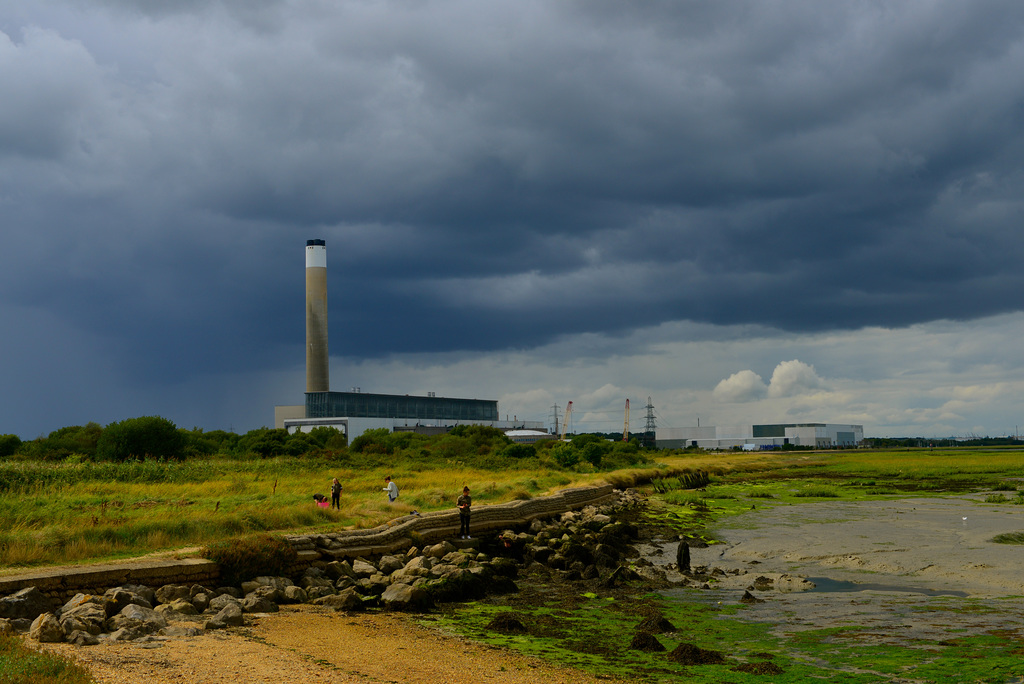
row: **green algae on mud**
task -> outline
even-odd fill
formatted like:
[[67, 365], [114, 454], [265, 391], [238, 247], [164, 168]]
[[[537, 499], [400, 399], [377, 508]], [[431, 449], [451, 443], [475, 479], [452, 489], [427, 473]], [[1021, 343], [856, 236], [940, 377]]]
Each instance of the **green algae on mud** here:
[[[674, 680], [681, 675], [694, 682], [752, 681], [748, 675], [729, 671], [731, 667], [768, 660], [785, 670], [791, 666], [790, 659], [779, 652], [779, 640], [770, 636], [767, 627], [735, 621], [721, 621], [716, 618], [737, 608], [675, 604], [656, 594], [632, 596], [625, 592], [579, 594], [575, 588], [549, 585], [538, 591], [529, 591], [527, 597], [509, 596], [496, 600], [484, 600], [447, 608], [436, 623], [481, 642], [515, 650], [599, 675], [646, 681]], [[668, 656], [679, 644], [693, 644], [702, 649], [722, 651], [722, 643], [743, 644], [738, 650], [727, 653], [725, 665], [681, 665]], [[676, 628], [673, 632], [654, 635], [666, 650], [654, 653], [629, 648], [637, 625], [646, 618], [661, 614]], [[525, 634], [504, 633], [488, 627], [496, 617], [510, 611], [520, 616], [529, 631]]]
[[[674, 681], [681, 677], [693, 682], [760, 682], [756, 663], [772, 663], [772, 682], [834, 681], [851, 682], [968, 682], [1011, 681], [1023, 675], [1021, 629], [990, 626], [958, 629], [948, 624], [959, 613], [1016, 613], [1017, 604], [1000, 606], [973, 600], [943, 597], [933, 608], [945, 614], [945, 638], [935, 640], [909, 632], [900, 625], [879, 626], [867, 615], [865, 624], [795, 628], [746, 619], [749, 607], [734, 600], [717, 601], [718, 594], [688, 589], [689, 599], [670, 598], [657, 593], [631, 595], [628, 589], [581, 593], [572, 586], [545, 585], [528, 589], [522, 594], [447, 607], [434, 623], [484, 643], [521, 652], [600, 675], [655, 682]], [[629, 648], [639, 622], [653, 615], [662, 615], [676, 630], [655, 635], [665, 652], [646, 652]], [[681, 643], [721, 652], [726, 659], [723, 665], [679, 665], [666, 656]], [[497, 616], [512, 612], [526, 628], [526, 633], [506, 633], [490, 627]], [[906, 602], [910, 611], [928, 611], [919, 601]], [[779, 611], [779, 623], [793, 616]], [[927, 622], [927, 613], [919, 614], [917, 622]], [[742, 665], [751, 672], [734, 670]]]
[[[522, 593], [446, 609], [439, 621], [446, 627], [483, 642], [525, 652], [600, 675], [655, 682], [684, 680], [696, 682], [803, 682], [809, 680], [852, 682], [1011, 682], [1024, 678], [1024, 629], [1019, 628], [1020, 600], [935, 597], [906, 599], [842, 598], [851, 611], [831, 621], [778, 600], [753, 608], [717, 591], [687, 589], [672, 597], [655, 593], [639, 595], [643, 588], [596, 589], [546, 583], [527, 578]], [[668, 490], [651, 499], [640, 520], [646, 540], [667, 542], [682, 538], [696, 545], [717, 543], [705, 527], [721, 519], [760, 509], [824, 501], [884, 501], [912, 493], [930, 497], [997, 486], [1007, 474], [1020, 475], [1019, 464], [1005, 472], [980, 463], [931, 463], [918, 454], [903, 469], [869, 463], [867, 468], [848, 462], [830, 472], [821, 463], [799, 475], [796, 470], [748, 479], [739, 474], [717, 475], [700, 491]], [[675, 632], [654, 635], [667, 651], [649, 652], [629, 648], [636, 628], [643, 616], [658, 612], [676, 627]], [[725, 665], [680, 665], [665, 656], [682, 643], [724, 653]], [[528, 633], [507, 634], [488, 627], [496, 615], [513, 610]]]

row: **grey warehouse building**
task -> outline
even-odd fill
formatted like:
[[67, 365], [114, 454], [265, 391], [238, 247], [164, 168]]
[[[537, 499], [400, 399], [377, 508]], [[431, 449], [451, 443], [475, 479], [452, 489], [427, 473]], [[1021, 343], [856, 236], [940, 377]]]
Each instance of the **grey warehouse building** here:
[[852, 447], [860, 445], [863, 440], [863, 425], [819, 423], [787, 423], [781, 424], [671, 428], [656, 428], [655, 440], [658, 448], [679, 448], [696, 447], [708, 449], [730, 449], [736, 447], [746, 450], [769, 449], [790, 445], [817, 448]]
[[445, 432], [458, 425], [485, 425], [504, 430], [528, 428], [541, 429], [543, 425], [537, 421], [510, 421], [498, 419], [498, 401], [430, 396], [397, 395], [354, 392], [306, 392], [306, 406], [287, 407], [283, 406], [276, 407], [275, 425], [291, 432], [308, 431], [321, 425], [341, 430], [351, 440], [368, 430], [384, 428], [390, 431], [412, 431], [430, 434]]
[[306, 418], [326, 418], [340, 416], [352, 416], [368, 418], [397, 419], [407, 419], [427, 422], [431, 421], [488, 422], [498, 421], [498, 401], [427, 396], [394, 395], [354, 392], [307, 392], [305, 396]]

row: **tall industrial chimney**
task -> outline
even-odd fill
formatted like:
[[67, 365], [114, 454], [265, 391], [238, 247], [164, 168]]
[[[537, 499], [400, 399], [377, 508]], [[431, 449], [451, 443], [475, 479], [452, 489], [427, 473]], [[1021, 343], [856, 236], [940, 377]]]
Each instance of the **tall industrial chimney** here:
[[306, 392], [329, 392], [329, 361], [327, 331], [326, 242], [322, 239], [307, 240], [306, 254]]

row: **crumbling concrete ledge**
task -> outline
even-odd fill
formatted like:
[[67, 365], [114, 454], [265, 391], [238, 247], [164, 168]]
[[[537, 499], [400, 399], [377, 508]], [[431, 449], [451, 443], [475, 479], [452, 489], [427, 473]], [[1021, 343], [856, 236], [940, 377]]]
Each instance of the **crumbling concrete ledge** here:
[[29, 587], [35, 587], [52, 599], [66, 601], [78, 593], [103, 594], [108, 588], [127, 585], [143, 585], [155, 588], [168, 584], [207, 584], [219, 578], [220, 572], [217, 563], [204, 559], [178, 559], [139, 561], [43, 569], [22, 574], [0, 577], [0, 596], [5, 596]]
[[[212, 585], [220, 576], [218, 564], [204, 559], [140, 560], [91, 565], [51, 568], [0, 577], [0, 597], [34, 586], [54, 600], [66, 601], [78, 593], [102, 594], [107, 588], [135, 584], [157, 588], [169, 584], [195, 584]], [[459, 529], [458, 510], [454, 509], [400, 517], [372, 529], [346, 530], [329, 534], [289, 535], [284, 538], [298, 551], [299, 559], [294, 570], [300, 571], [315, 561], [377, 556], [403, 550], [412, 546], [454, 537]], [[565, 512], [611, 501], [615, 496], [611, 484], [566, 489], [550, 496], [473, 507], [471, 527], [473, 534], [514, 527], [539, 518], [549, 518]]]
[[[459, 529], [459, 512], [453, 508], [449, 510], [403, 516], [371, 529], [347, 530], [329, 534], [293, 535], [285, 537], [299, 553], [300, 562], [376, 556], [402, 551], [412, 546], [454, 537]], [[514, 527], [539, 518], [547, 518], [591, 505], [598, 505], [613, 499], [615, 495], [611, 484], [564, 489], [554, 495], [490, 505], [474, 505], [471, 518], [471, 532], [475, 535], [484, 532]]]

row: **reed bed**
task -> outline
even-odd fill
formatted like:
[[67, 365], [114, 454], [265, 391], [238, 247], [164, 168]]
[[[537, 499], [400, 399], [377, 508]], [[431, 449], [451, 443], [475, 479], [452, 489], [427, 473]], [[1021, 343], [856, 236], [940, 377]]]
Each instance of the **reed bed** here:
[[[412, 510], [429, 511], [452, 507], [463, 486], [469, 486], [477, 503], [493, 503], [541, 495], [563, 487], [601, 479], [599, 474], [569, 472], [525, 463], [522, 470], [505, 464], [499, 469], [444, 462], [429, 464], [396, 456], [390, 466], [369, 460], [364, 467], [321, 459], [283, 457], [263, 460], [212, 459], [204, 461], [168, 462], [142, 461], [121, 464], [0, 462], [0, 566], [7, 574], [19, 568], [124, 558], [199, 546], [221, 539], [257, 532], [326, 532], [349, 528], [369, 528]], [[338, 477], [344, 487], [339, 510], [316, 507], [311, 496], [315, 493], [328, 494], [332, 477]], [[389, 505], [383, 492], [383, 476], [391, 474], [402, 490], [398, 502]]]

